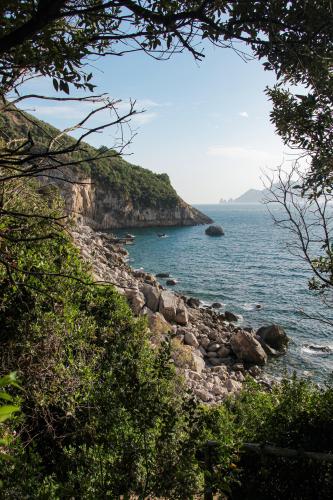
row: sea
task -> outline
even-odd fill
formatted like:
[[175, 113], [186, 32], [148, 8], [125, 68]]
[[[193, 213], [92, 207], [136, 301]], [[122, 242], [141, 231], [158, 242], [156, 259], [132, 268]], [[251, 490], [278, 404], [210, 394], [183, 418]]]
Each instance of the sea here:
[[[311, 379], [316, 383], [322, 384], [333, 380], [333, 326], [317, 319], [333, 320], [333, 309], [323, 303], [316, 293], [308, 289], [308, 282], [311, 274], [305, 262], [298, 256], [293, 255], [288, 248], [291, 235], [274, 223], [265, 205], [258, 204], [238, 204], [230, 203], [218, 205], [197, 205], [196, 207], [224, 228], [225, 235], [221, 237], [210, 237], [205, 234], [205, 226], [158, 228], [137, 228], [129, 230], [135, 237], [135, 244], [126, 247], [129, 252], [129, 264], [136, 269], [142, 269], [153, 274], [165, 272], [177, 280], [177, 285], [171, 288], [185, 295], [199, 298], [203, 305], [211, 305], [214, 301], [223, 304], [221, 311], [228, 310], [240, 315], [239, 325], [257, 328], [274, 323], [281, 325], [286, 331], [290, 341], [287, 353], [279, 358], [270, 359], [266, 370], [277, 378], [295, 372], [300, 376]], [[117, 235], [123, 235], [129, 231], [122, 230]], [[161, 284], [166, 280], [160, 279]]]

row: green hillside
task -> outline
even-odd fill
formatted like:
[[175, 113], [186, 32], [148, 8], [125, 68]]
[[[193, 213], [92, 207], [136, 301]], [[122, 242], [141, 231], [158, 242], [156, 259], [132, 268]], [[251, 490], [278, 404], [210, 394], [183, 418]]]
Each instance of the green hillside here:
[[[147, 169], [131, 164], [119, 156], [112, 156], [112, 152], [103, 146], [98, 149], [94, 148], [86, 143], [82, 143], [79, 152], [71, 153], [70, 158], [75, 161], [89, 158], [89, 161], [81, 163], [76, 167], [70, 167], [77, 177], [91, 175], [93, 180], [106, 184], [113, 190], [132, 200], [134, 206], [151, 208], [160, 207], [174, 207], [179, 203], [179, 198], [167, 174], [156, 174]], [[5, 140], [27, 138], [29, 133], [34, 143], [33, 149], [47, 148], [51, 139], [61, 133], [58, 129], [26, 113], [15, 109], [0, 115], [0, 134]], [[67, 146], [75, 143], [75, 139], [65, 134], [57, 143], [62, 146]]]

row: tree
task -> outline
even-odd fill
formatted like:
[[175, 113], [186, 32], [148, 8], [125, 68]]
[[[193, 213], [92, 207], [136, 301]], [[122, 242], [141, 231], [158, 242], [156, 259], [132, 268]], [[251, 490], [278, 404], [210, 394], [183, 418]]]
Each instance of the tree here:
[[[332, 308], [333, 272], [333, 195], [323, 189], [321, 196], [304, 196], [304, 186], [309, 182], [304, 169], [300, 166], [298, 161], [294, 161], [289, 169], [277, 168], [274, 178], [267, 178], [266, 187], [268, 193], [264, 201], [270, 213], [274, 223], [289, 234], [287, 247], [292, 254], [303, 260], [313, 275], [308, 283], [309, 289], [316, 292], [327, 307]], [[307, 312], [303, 311], [306, 316], [320, 321], [332, 327], [333, 324], [329, 317], [318, 313], [309, 316]]]

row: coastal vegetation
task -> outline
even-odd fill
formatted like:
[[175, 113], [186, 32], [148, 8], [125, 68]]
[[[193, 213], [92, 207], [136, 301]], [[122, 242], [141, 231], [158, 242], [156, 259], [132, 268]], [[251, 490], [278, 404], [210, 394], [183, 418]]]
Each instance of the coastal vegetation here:
[[[42, 157], [53, 156], [61, 147], [64, 151], [61, 156], [62, 164], [62, 177], [78, 182], [85, 178], [90, 177], [92, 185], [97, 182], [108, 186], [112, 190], [131, 200], [134, 207], [142, 207], [151, 208], [160, 207], [171, 208], [177, 206], [179, 198], [171, 183], [167, 174], [156, 174], [147, 169], [131, 164], [123, 159], [116, 151], [102, 146], [98, 150], [86, 143], [82, 143], [79, 147], [76, 140], [52, 126], [16, 108], [10, 108], [0, 116], [0, 125], [2, 138], [7, 141], [7, 148], [11, 149], [19, 142], [24, 143], [26, 137], [30, 137], [34, 144], [29, 143], [11, 156], [18, 161], [27, 160], [32, 153], [37, 153]], [[3, 160], [5, 161], [7, 152], [3, 150]], [[60, 177], [60, 172], [57, 173], [54, 177]], [[46, 173], [45, 167], [40, 173]], [[55, 163], [54, 169], [58, 168]]]
[[[86, 72], [85, 57], [92, 55], [118, 55], [134, 49], [127, 42], [135, 43], [138, 49], [161, 58], [188, 49], [199, 60], [203, 55], [197, 47], [197, 39], [205, 39], [218, 46], [233, 48], [233, 41], [245, 42], [268, 70], [276, 71], [277, 87], [268, 91], [274, 107], [271, 118], [286, 143], [302, 148], [311, 158], [310, 169], [302, 187], [302, 196], [318, 197], [325, 190], [331, 190], [332, 154], [332, 15], [330, 2], [260, 2], [153, 2], [81, 0], [3, 1], [0, 10], [4, 22], [0, 32], [1, 110], [0, 176], [0, 341], [1, 399], [9, 404], [0, 405], [0, 494], [3, 499], [93, 499], [116, 498], [192, 498], [200, 494], [247, 498], [331, 499], [333, 488], [332, 459], [333, 391], [330, 386], [321, 389], [299, 379], [285, 380], [267, 390], [250, 378], [237, 398], [231, 397], [215, 407], [202, 405], [192, 395], [173, 363], [171, 334], [155, 347], [145, 318], [134, 316], [125, 298], [111, 284], [95, 282], [91, 268], [80, 256], [71, 236], [74, 222], [65, 217], [63, 202], [55, 187], [39, 183], [42, 176], [74, 182], [73, 174], [101, 177], [139, 202], [173, 204], [177, 197], [165, 173], [158, 175], [125, 162], [116, 148], [94, 149], [83, 140], [97, 130], [83, 121], [75, 127], [81, 138], [71, 138], [17, 110], [13, 108], [32, 96], [20, 94], [23, 81], [39, 75], [50, 78], [61, 97], [33, 96], [38, 99], [66, 100], [72, 89], [94, 92], [93, 75]], [[257, 457], [247, 446], [252, 443], [299, 450], [298, 457], [266, 456], [263, 446]], [[115, 102], [95, 97], [88, 102], [99, 103], [101, 110], [115, 111]], [[134, 114], [132, 107], [127, 114], [115, 116], [108, 125], [120, 125]], [[328, 275], [332, 274], [332, 259], [318, 261]], [[302, 86], [304, 94], [292, 94], [287, 85]], [[322, 453], [321, 459], [310, 458], [302, 452]], [[324, 251], [332, 252], [330, 241], [324, 241]]]

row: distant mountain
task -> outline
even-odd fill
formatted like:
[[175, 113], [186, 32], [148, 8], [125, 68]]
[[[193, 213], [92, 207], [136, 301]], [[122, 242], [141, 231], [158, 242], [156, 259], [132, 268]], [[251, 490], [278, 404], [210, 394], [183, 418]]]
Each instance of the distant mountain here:
[[235, 203], [261, 203], [268, 193], [268, 189], [257, 190], [259, 189], [250, 189], [237, 198], [233, 199], [232, 202]]

